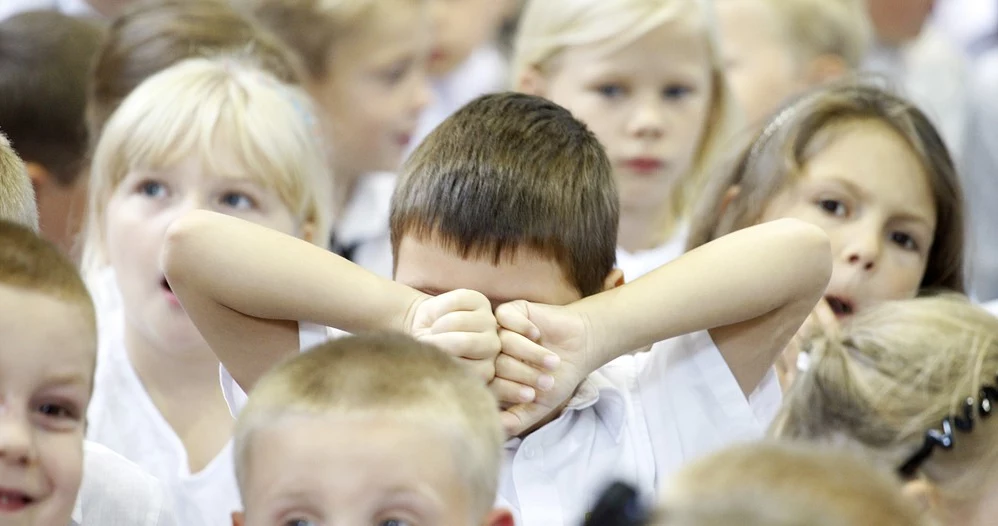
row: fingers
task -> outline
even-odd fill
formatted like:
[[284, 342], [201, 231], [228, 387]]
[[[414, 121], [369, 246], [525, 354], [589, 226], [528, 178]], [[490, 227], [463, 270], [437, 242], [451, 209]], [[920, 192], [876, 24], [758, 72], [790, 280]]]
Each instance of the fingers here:
[[494, 317], [491, 312], [477, 310], [475, 311], [456, 311], [447, 313], [436, 319], [433, 323], [430, 329], [430, 334], [440, 334], [450, 332], [495, 332], [498, 326]]
[[499, 337], [503, 353], [532, 367], [553, 372], [561, 364], [561, 359], [558, 355], [519, 333], [510, 330], [499, 329]]
[[536, 342], [540, 339], [541, 333], [539, 329], [529, 318], [529, 303], [522, 300], [518, 300], [501, 305], [495, 309], [495, 317], [498, 323], [501, 327], [513, 332], [520, 334], [531, 340]]
[[448, 313], [467, 311], [485, 310], [491, 314], [492, 308], [488, 298], [478, 292], [465, 289], [459, 289], [426, 299], [420, 307], [421, 313], [431, 324]]
[[534, 401], [536, 394], [535, 390], [521, 384], [497, 377], [489, 385], [490, 390], [500, 403], [500, 407], [526, 403]]
[[453, 357], [489, 362], [494, 371], [495, 358], [500, 353], [500, 342], [495, 333], [448, 332], [450, 333], [434, 334], [420, 337], [419, 340], [437, 346]]
[[825, 299], [821, 299], [816, 305], [811, 314], [815, 319], [821, 330], [825, 331], [828, 336], [835, 337], [838, 333], [840, 329], [840, 325], [837, 317]]
[[543, 421], [553, 411], [545, 406], [533, 403], [527, 404], [521, 404], [512, 406], [500, 413], [500, 419], [507, 436], [516, 436], [525, 432]]
[[554, 377], [536, 369], [504, 353], [500, 353], [495, 362], [495, 373], [496, 377], [525, 386], [534, 388], [543, 391], [549, 391], [554, 387], [555, 381]]

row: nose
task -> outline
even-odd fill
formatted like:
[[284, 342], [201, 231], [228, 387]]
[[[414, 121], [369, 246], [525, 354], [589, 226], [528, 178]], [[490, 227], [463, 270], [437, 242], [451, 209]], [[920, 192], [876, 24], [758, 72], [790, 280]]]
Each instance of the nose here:
[[879, 232], [856, 233], [849, 239], [843, 253], [843, 257], [847, 264], [865, 271], [873, 271], [877, 266], [882, 250], [882, 237]]
[[628, 135], [645, 140], [656, 140], [665, 135], [665, 119], [664, 110], [657, 101], [645, 100], [647, 101], [641, 101], [635, 109], [628, 123]]
[[12, 410], [5, 406], [0, 406], [0, 462], [9, 465], [28, 465], [34, 460], [34, 451], [30, 425], [26, 416], [21, 412]]

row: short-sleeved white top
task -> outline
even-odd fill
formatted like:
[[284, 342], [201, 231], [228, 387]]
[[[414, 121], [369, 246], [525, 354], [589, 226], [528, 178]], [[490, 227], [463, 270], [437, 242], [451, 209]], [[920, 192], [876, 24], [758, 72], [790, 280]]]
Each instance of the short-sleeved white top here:
[[123, 340], [124, 315], [121, 310], [99, 313], [99, 347], [93, 395], [88, 412], [87, 438], [103, 445], [138, 465], [143, 470], [164, 483], [171, 497], [178, 523], [184, 526], [214, 526], [231, 523], [231, 512], [242, 509], [235, 477], [231, 440], [205, 468], [197, 473], [190, 473], [185, 446], [153, 402], [129, 360]]
[[87, 440], [84, 444], [84, 467], [83, 480], [69, 526], [179, 526], [175, 518], [171, 500], [164, 485], [154, 477], [146, 473], [133, 463], [105, 447]]

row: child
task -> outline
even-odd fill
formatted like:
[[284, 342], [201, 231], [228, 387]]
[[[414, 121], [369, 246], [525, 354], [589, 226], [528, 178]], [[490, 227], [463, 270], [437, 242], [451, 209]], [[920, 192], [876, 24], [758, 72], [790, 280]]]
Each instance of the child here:
[[42, 234], [69, 254], [72, 250], [82, 217], [86, 184], [80, 181], [88, 145], [85, 117], [86, 99], [91, 65], [102, 41], [102, 31], [95, 24], [53, 12], [34, 12], [18, 15], [0, 23], [0, 113], [0, 123], [27, 167], [37, 198]]
[[513, 526], [510, 512], [493, 510], [499, 473], [502, 433], [492, 397], [479, 379], [472, 377], [434, 347], [400, 335], [373, 335], [347, 338], [321, 346], [281, 364], [259, 381], [237, 423], [235, 452], [237, 472], [246, 512], [234, 515], [234, 525], [305, 524], [429, 524], [464, 526]]
[[823, 450], [812, 446], [763, 442], [735, 447], [719, 452], [686, 467], [674, 478], [651, 525], [664, 526], [929, 526], [930, 522], [915, 503], [904, 496], [897, 480], [886, 473], [875, 469], [863, 458], [853, 453]]
[[[0, 309], [0, 387], [4, 393], [0, 424], [0, 473], [4, 473], [3, 503], [5, 524], [28, 524], [42, 526], [80, 526], [94, 524], [113, 526], [171, 526], [175, 523], [160, 483], [123, 458], [98, 445], [84, 441], [85, 415], [93, 384], [96, 337], [94, 310], [86, 289], [75, 268], [56, 247], [38, 237], [25, 226], [10, 222], [0, 206], [0, 303], [14, 308]], [[0, 189], [11, 175], [0, 164]], [[0, 159], [12, 154], [8, 148], [0, 144]], [[0, 193], [0, 204], [7, 202], [9, 194]]]
[[913, 481], [908, 491], [923, 498], [942, 525], [981, 526], [994, 523], [994, 507], [998, 497], [995, 475], [998, 464], [998, 442], [993, 420], [987, 417], [998, 394], [998, 319], [956, 294], [884, 303], [860, 314], [838, 332], [828, 332], [810, 340], [812, 362], [789, 395], [772, 431], [776, 437], [807, 440], [868, 453], [875, 462]]
[[[594, 136], [566, 110], [542, 98], [514, 93], [478, 98], [436, 128], [408, 161], [393, 199], [392, 227], [396, 284], [385, 282], [358, 270], [343, 259], [275, 232], [217, 214], [192, 213], [171, 226], [163, 262], [169, 281], [202, 333], [245, 389], [250, 386], [269, 365], [264, 358], [285, 353], [297, 340], [299, 325], [275, 320], [303, 320], [353, 332], [374, 329], [413, 330], [421, 318], [413, 312], [444, 310], [446, 299], [466, 288], [480, 292], [497, 308], [490, 330], [499, 322], [503, 354], [498, 355], [493, 390], [507, 403], [516, 401], [520, 385], [537, 388], [526, 404], [511, 405], [502, 417], [509, 433], [520, 436], [507, 443], [499, 501], [513, 509], [520, 525], [572, 524], [582, 519], [598, 486], [614, 474], [636, 483], [647, 496], [683, 461], [728, 442], [760, 434], [755, 407], [746, 400], [769, 370], [773, 359], [819, 298], [830, 270], [826, 241], [818, 229], [794, 220], [764, 225], [713, 244], [622, 288], [620, 271], [613, 268], [618, 204], [609, 160]], [[698, 331], [598, 371], [601, 366], [646, 344]], [[465, 316], [443, 316], [433, 332], [461, 325]], [[543, 375], [544, 357], [554, 351], [561, 364]], [[427, 301], [412, 289], [438, 297]], [[425, 309], [435, 299], [439, 309]]]
[[329, 181], [320, 139], [306, 95], [238, 57], [186, 60], [150, 77], [127, 97], [105, 126], [94, 154], [84, 255], [85, 276], [101, 290], [116, 289], [121, 293], [120, 304], [101, 304], [101, 342], [93, 403], [88, 413], [88, 437], [134, 461], [169, 486], [183, 525], [222, 525], [239, 503], [231, 462], [232, 421], [218, 386], [218, 362], [186, 315], [164, 279], [158, 260], [166, 227], [176, 217], [192, 209], [205, 208], [236, 216], [318, 243], [326, 239], [328, 210], [320, 200]]
[[336, 229], [329, 245], [339, 254], [382, 276], [391, 276], [391, 252], [386, 228], [394, 176], [383, 172], [395, 171], [414, 138], [421, 113], [432, 98], [426, 72], [426, 62], [430, 44], [428, 0], [236, 0], [259, 21], [279, 36], [297, 55], [305, 66], [306, 87], [316, 104], [326, 131], [338, 191]]
[[[834, 273], [825, 297], [832, 312], [841, 320], [885, 300], [910, 298], [929, 288], [964, 292], [964, 204], [953, 164], [943, 143], [924, 114], [904, 100], [876, 88], [849, 84], [840, 84], [817, 90], [786, 106], [710, 184], [691, 227], [690, 249], [746, 226], [781, 217], [795, 217], [822, 227], [833, 241]], [[779, 363], [786, 383], [790, 381], [797, 357], [793, 350]]]
[[716, 4], [727, 79], [750, 125], [764, 125], [767, 117], [787, 100], [805, 90], [859, 69], [870, 45], [870, 28], [865, 0], [720, 0]]
[[695, 0], [535, 0], [528, 2], [520, 26], [513, 63], [513, 81], [518, 91], [543, 96], [565, 107], [592, 128], [610, 156], [621, 202], [617, 262], [627, 280], [635, 279], [682, 254], [689, 208], [696, 201], [705, 172], [737, 123], [731, 117], [731, 104], [710, 22], [709, 3]]

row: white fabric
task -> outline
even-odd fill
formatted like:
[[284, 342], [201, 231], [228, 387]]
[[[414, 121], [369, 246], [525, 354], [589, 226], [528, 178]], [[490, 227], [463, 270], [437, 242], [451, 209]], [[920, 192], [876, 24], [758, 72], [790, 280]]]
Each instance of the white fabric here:
[[103, 18], [84, 0], [2, 0], [0, 3], [0, 20], [10, 17], [22, 12], [38, 10], [57, 10], [65, 14], [73, 16], [81, 16], [95, 18]]
[[178, 526], [165, 486], [157, 479], [146, 473], [133, 463], [102, 445], [87, 440], [84, 444], [84, 476], [70, 525], [75, 526]]
[[681, 256], [685, 251], [688, 235], [688, 225], [684, 224], [674, 236], [661, 246], [647, 250], [631, 253], [620, 247], [616, 251], [616, 267], [623, 271], [625, 280], [630, 282]]
[[[334, 328], [307, 323], [299, 323], [299, 349], [301, 353], [327, 341], [345, 336], [347, 333]], [[233, 417], [237, 417], [246, 404], [248, 397], [247, 393], [238, 385], [224, 366], [220, 366], [220, 382], [224, 398]]]
[[976, 110], [971, 117], [970, 128], [965, 155], [965, 169], [961, 171], [967, 202], [969, 237], [967, 245], [967, 255], [970, 267], [968, 275], [971, 294], [980, 301], [998, 300], [998, 96], [998, 48], [982, 56], [977, 64], [974, 86], [974, 102]]
[[763, 436], [765, 426], [750, 406], [708, 334], [704, 331], [656, 344], [650, 352], [620, 358], [589, 377], [560, 417], [523, 439], [513, 439], [507, 442], [497, 505], [513, 510], [519, 526], [580, 525], [604, 486], [616, 479], [635, 485], [647, 502], [654, 502], [665, 480], [685, 463], [737, 441], [752, 440]]
[[969, 72], [967, 62], [961, 51], [944, 37], [932, 25], [927, 25], [918, 38], [909, 44], [900, 48], [876, 47], [871, 53], [864, 66], [869, 71], [884, 75], [898, 92], [916, 104], [930, 118], [953, 153], [960, 154], [963, 150], [970, 104], [968, 88]]
[[943, 0], [935, 3], [931, 22], [942, 34], [961, 47], [968, 49], [994, 33], [998, 28], [998, 2], [991, 0]]
[[980, 305], [984, 308], [996, 316], [998, 316], [998, 300], [996, 300]]
[[164, 483], [170, 492], [179, 525], [188, 526], [214, 526], [230, 523], [230, 513], [241, 508], [234, 472], [231, 440], [211, 463], [198, 473], [190, 473], [186, 451], [180, 439], [156, 408], [129, 360], [123, 341], [124, 322], [122, 310], [100, 315], [99, 346], [94, 392], [88, 413], [88, 439], [104, 445], [138, 465], [144, 470]]
[[390, 205], [396, 179], [395, 174], [378, 172], [366, 175], [358, 180], [353, 194], [335, 231], [335, 238], [338, 245], [355, 247], [352, 256], [352, 261], [368, 270], [388, 279], [392, 278], [392, 258], [389, 229]]

